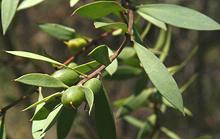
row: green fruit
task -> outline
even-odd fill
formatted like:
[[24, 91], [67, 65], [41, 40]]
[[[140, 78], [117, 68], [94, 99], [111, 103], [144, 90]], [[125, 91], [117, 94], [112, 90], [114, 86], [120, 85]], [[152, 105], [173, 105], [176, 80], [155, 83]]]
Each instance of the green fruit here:
[[68, 67], [73, 68], [79, 65], [75, 64], [77, 63], [71, 62], [72, 63], [68, 64]]
[[[59, 70], [53, 73], [52, 76], [55, 77], [55, 78], [60, 80], [65, 84], [69, 86], [73, 85], [80, 79], [78, 73], [77, 73], [74, 71], [70, 69], [66, 68]], [[78, 65], [74, 64], [76, 63], [70, 63], [68, 66], [68, 67], [73, 68]]]
[[99, 91], [100, 93], [101, 87], [102, 89], [102, 84], [100, 80], [96, 78], [93, 78], [89, 80], [83, 85], [88, 88], [90, 88], [93, 92], [95, 96]]
[[71, 49], [73, 54], [74, 54], [80, 50], [80, 49], [88, 44], [88, 41], [86, 39], [82, 38], [75, 38], [73, 39], [72, 39], [68, 41], [66, 41], [64, 42], [69, 49]]
[[83, 89], [81, 86], [73, 86], [64, 91], [63, 96], [62, 94], [61, 100], [62, 104], [66, 105], [67, 106], [72, 106], [76, 108], [80, 106], [81, 104], [85, 99], [85, 97]]

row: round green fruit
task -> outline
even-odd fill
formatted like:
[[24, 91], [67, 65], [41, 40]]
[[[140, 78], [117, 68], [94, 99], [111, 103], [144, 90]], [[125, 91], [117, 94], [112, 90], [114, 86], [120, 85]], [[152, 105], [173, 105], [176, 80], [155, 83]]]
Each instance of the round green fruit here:
[[[79, 77], [78, 73], [77, 73], [74, 71], [70, 69], [66, 68], [59, 70], [54, 72], [52, 75], [52, 77], [56, 77], [55, 78], [60, 80], [65, 84], [69, 86], [74, 85], [78, 80], [79, 82], [80, 77]], [[73, 68], [78, 65], [74, 64], [76, 63], [70, 63], [68, 66], [68, 67]]]
[[81, 104], [85, 99], [85, 97], [83, 89], [81, 86], [73, 86], [64, 91], [63, 96], [62, 94], [61, 100], [62, 104], [64, 104], [66, 106], [72, 106], [76, 108], [80, 106]]
[[93, 92], [95, 96], [101, 89], [102, 87], [102, 84], [100, 80], [96, 78], [93, 78], [89, 80], [84, 84], [84, 87], [90, 88]]

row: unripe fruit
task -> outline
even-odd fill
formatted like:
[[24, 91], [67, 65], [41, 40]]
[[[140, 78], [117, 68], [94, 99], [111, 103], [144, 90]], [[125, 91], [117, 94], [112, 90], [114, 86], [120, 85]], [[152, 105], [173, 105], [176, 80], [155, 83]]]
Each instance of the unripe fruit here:
[[96, 78], [93, 78], [89, 80], [84, 84], [84, 87], [90, 88], [93, 92], [95, 96], [101, 89], [102, 87], [102, 84], [100, 80]]
[[80, 106], [81, 104], [85, 99], [85, 97], [83, 89], [81, 86], [73, 86], [64, 91], [63, 96], [62, 94], [61, 100], [62, 104], [64, 104], [66, 106], [72, 106], [76, 108]]
[[[54, 72], [52, 75], [52, 77], [56, 77], [55, 78], [60, 80], [65, 84], [69, 86], [73, 85], [78, 81], [79, 81], [80, 78], [78, 74], [74, 71], [70, 69], [66, 68], [59, 70]], [[76, 63], [70, 63], [68, 66], [68, 67], [73, 68], [78, 65], [74, 64]]]
[[75, 54], [77, 52], [83, 47], [88, 44], [88, 41], [86, 39], [82, 38], [75, 38], [68, 41], [63, 42], [65, 43], [67, 47], [71, 49], [73, 54]]

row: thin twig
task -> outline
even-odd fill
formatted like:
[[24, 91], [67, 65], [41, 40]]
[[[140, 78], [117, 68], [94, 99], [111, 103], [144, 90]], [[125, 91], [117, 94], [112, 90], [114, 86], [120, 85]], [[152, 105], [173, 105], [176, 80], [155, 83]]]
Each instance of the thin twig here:
[[[128, 34], [125, 34], [125, 37], [123, 41], [117, 50], [110, 58], [111, 62], [115, 60], [118, 56], [122, 50], [128, 43], [129, 42], [131, 42], [131, 38], [133, 23], [133, 11], [131, 10], [129, 10], [128, 14], [129, 18], [128, 25]], [[78, 85], [82, 85], [83, 84], [90, 79], [100, 74], [106, 67], [107, 66], [103, 65], [101, 66], [97, 69], [88, 75], [87, 76], [87, 77], [81, 80], [78, 84]]]
[[[101, 71], [105, 69], [107, 67], [105, 65], [101, 65], [100, 67], [91, 73], [92, 74], [87, 75], [87, 77], [81, 80], [78, 84], [79, 85], [81, 85], [90, 79], [96, 76], [101, 73]], [[119, 48], [117, 50], [110, 58], [111, 61], [114, 61], [120, 53], [124, 46], [126, 46], [126, 45], [129, 41], [129, 36], [127, 35], [125, 39], [123, 41]]]
[[[87, 48], [97, 43], [101, 40], [107, 37], [113, 33], [111, 32], [107, 32], [103, 33], [99, 38], [93, 40], [87, 45], [86, 49], [83, 49], [80, 51], [74, 56], [72, 56], [63, 63], [63, 64], [67, 65], [68, 64], [81, 54], [85, 51], [86, 51]], [[15, 106], [21, 102], [25, 100], [35, 93], [36, 91], [33, 92], [27, 95], [25, 95], [18, 99], [7, 105], [1, 109], [0, 110], [0, 117], [6, 113], [7, 111], [8, 110]]]
[[35, 91], [27, 95], [23, 96], [20, 98], [14, 101], [8, 105], [4, 107], [0, 110], [0, 116], [5, 115], [5, 114], [7, 111], [8, 110], [13, 107], [15, 106], [22, 101], [25, 100], [35, 93]]
[[[127, 43], [131, 41], [132, 28], [133, 24], [133, 11], [131, 10], [129, 10], [129, 16], [128, 29], [128, 33], [122, 43], [118, 49], [110, 58], [111, 62], [112, 61], [117, 58], [117, 57], [125, 46], [127, 45]], [[9, 109], [15, 106], [24, 100], [25, 100], [33, 94], [36, 92], [33, 92], [28, 95], [24, 96], [23, 96], [19, 99], [2, 108], [0, 111], [0, 116], [5, 114]], [[78, 84], [82, 84], [99, 74], [101, 74], [99, 73], [107, 67], [104, 65], [100, 66], [100, 67], [90, 74], [85, 78], [81, 80]], [[109, 32], [102, 34], [99, 38], [95, 39], [88, 44], [90, 46], [97, 43], [100, 40], [110, 35], [113, 32]], [[70, 58], [66, 61], [63, 63], [67, 64], [72, 61], [75, 57]], [[85, 50], [82, 49], [82, 51], [78, 52], [78, 56], [79, 55], [85, 51]]]

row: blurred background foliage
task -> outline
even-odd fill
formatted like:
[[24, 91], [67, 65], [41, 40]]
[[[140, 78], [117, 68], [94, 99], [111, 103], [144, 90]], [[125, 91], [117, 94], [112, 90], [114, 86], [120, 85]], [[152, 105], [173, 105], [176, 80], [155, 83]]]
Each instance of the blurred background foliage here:
[[[165, 63], [168, 67], [174, 65], [181, 63], [187, 56], [194, 47], [198, 47], [198, 53], [188, 65], [180, 72], [174, 76], [180, 86], [185, 83], [194, 73], [198, 73], [198, 78], [193, 84], [183, 95], [184, 99], [184, 104], [193, 112], [193, 117], [185, 117], [181, 115], [173, 110], [169, 110], [164, 116], [161, 121], [165, 126], [179, 134], [183, 139], [188, 139], [203, 135], [210, 135], [217, 139], [220, 138], [220, 90], [220, 62], [219, 57], [220, 31], [210, 32], [202, 32], [190, 31], [182, 29], [173, 28], [172, 33], [172, 43], [171, 50]], [[5, 54], [4, 50], [21, 50], [28, 51], [49, 56], [60, 61], [65, 61], [71, 54], [62, 41], [56, 40], [40, 30], [38, 25], [42, 23], [57, 23], [72, 27], [78, 32], [92, 38], [98, 37], [103, 31], [95, 29], [92, 22], [81, 17], [77, 16], [70, 16], [74, 9], [80, 5], [90, 1], [86, 0], [82, 0], [73, 8], [69, 8], [69, 0], [46, 0], [45, 2], [33, 8], [17, 13], [16, 18], [5, 37], [0, 34], [0, 108], [11, 102], [20, 96], [35, 91], [35, 88], [13, 82], [13, 79], [29, 72], [40, 72], [51, 73], [55, 70], [45, 63], [27, 60]], [[9, 139], [27, 139], [31, 138], [31, 123], [29, 120], [33, 111], [21, 112], [22, 109], [36, 100], [37, 94], [33, 97], [8, 111], [6, 119], [6, 128]], [[193, 8], [207, 15], [220, 22], [220, 0], [151, 0], [143, 1], [139, 0], [138, 3], [174, 3]], [[128, 96], [133, 93], [135, 83], [138, 79], [133, 79], [122, 81], [106, 81], [105, 83], [109, 92], [112, 101], [122, 97]], [[69, 134], [68, 138], [84, 139], [89, 138], [96, 138], [96, 136], [87, 115], [82, 111], [74, 125], [76, 128]], [[118, 136], [127, 139], [134, 139], [137, 133], [137, 129], [129, 125], [125, 122], [121, 120], [116, 120]], [[145, 40], [151, 46], [153, 46], [159, 31], [155, 26], [150, 32]], [[111, 46], [116, 47], [121, 38], [113, 37], [109, 37], [104, 41]], [[145, 117], [149, 113], [143, 112], [141, 109], [131, 114], [139, 118]], [[45, 138], [56, 138], [56, 130], [53, 128]], [[81, 63], [86, 54], [77, 58], [77, 62]]]

